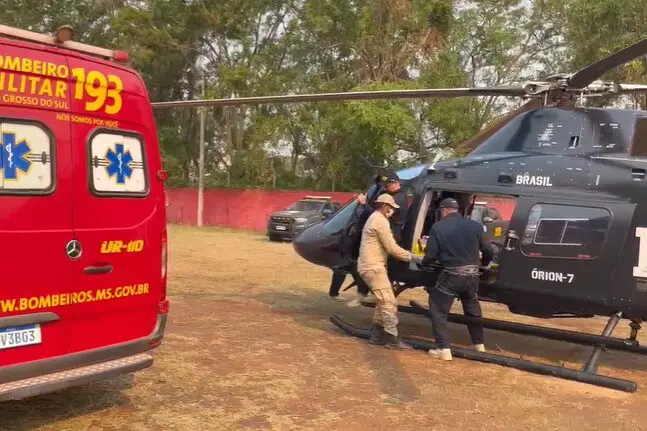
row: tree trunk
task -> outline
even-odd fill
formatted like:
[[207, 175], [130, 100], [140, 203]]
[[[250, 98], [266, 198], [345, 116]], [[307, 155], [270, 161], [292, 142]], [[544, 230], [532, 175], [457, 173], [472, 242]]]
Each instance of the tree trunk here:
[[274, 164], [272, 160], [270, 160], [270, 164], [272, 175], [272, 188], [275, 189], [276, 187], [276, 176], [277, 178], [276, 170]]
[[298, 159], [301, 152], [302, 142], [304, 137], [302, 132], [298, 132], [293, 134], [293, 145], [291, 163], [291, 171], [292, 175], [296, 176], [296, 174], [298, 163]]

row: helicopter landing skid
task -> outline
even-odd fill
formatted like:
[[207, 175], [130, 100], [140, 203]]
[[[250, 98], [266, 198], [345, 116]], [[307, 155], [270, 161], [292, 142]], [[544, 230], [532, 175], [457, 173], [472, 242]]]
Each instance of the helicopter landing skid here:
[[[449, 313], [448, 321], [460, 324], [465, 324], [469, 322], [480, 323], [486, 328], [512, 333], [536, 336], [542, 338], [568, 342], [588, 346], [603, 346], [607, 349], [647, 355], [647, 346], [641, 346], [636, 339], [635, 328], [638, 324], [632, 322], [632, 337], [627, 339], [611, 337], [610, 333], [606, 335], [599, 335], [532, 325], [518, 323], [501, 320], [471, 317], [460, 314]], [[409, 306], [398, 305], [398, 312], [428, 316], [428, 309], [416, 301], [412, 300]], [[362, 305], [374, 309], [375, 303], [362, 303]]]
[[[560, 366], [549, 365], [526, 360], [470, 350], [451, 346], [453, 356], [461, 358], [500, 365], [544, 375], [550, 375], [561, 378], [628, 392], [636, 392], [637, 384], [631, 381], [600, 375], [594, 372], [586, 370], [591, 362], [595, 364], [597, 357], [591, 357], [584, 370], [575, 370]], [[356, 327], [346, 322], [334, 314], [329, 320], [346, 333], [364, 339], [370, 339], [370, 330]], [[401, 339], [416, 349], [427, 351], [436, 347], [433, 343], [417, 339], [403, 338]]]

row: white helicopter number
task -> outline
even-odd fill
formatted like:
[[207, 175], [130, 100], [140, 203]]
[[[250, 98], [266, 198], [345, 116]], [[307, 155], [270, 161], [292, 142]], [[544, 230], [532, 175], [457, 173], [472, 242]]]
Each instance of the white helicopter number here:
[[639, 240], [638, 266], [633, 267], [633, 276], [636, 277], [647, 278], [647, 228], [643, 227], [636, 227], [636, 236]]

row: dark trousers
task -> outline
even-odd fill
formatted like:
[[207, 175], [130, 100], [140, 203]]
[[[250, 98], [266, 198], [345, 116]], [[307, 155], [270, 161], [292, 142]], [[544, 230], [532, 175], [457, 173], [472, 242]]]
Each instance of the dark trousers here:
[[[443, 271], [439, 276], [433, 288], [427, 288], [429, 295], [429, 305], [434, 337], [439, 348], [450, 348], [450, 342], [447, 323], [448, 314], [456, 297], [460, 298], [465, 316], [482, 317], [482, 313], [477, 294], [479, 283], [479, 275], [464, 275]], [[468, 329], [473, 344], [484, 344], [484, 332], [482, 324], [468, 324]]]
[[357, 265], [356, 261], [353, 261], [346, 266], [334, 269], [329, 290], [329, 296], [338, 296], [347, 274], [350, 273], [357, 287], [359, 293], [366, 296], [369, 292], [369, 287], [359, 274], [357, 271]]

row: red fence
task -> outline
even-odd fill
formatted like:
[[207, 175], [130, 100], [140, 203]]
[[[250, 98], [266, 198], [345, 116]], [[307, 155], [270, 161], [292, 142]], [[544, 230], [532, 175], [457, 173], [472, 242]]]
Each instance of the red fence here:
[[[354, 193], [338, 192], [282, 191], [275, 191], [252, 189], [204, 189], [204, 211], [203, 220], [205, 225], [219, 226], [265, 231], [268, 217], [274, 212], [283, 209], [298, 200], [308, 195], [329, 196], [334, 200], [343, 203], [354, 197]], [[170, 223], [195, 225], [197, 221], [197, 188], [167, 188], [169, 206], [167, 210], [167, 218]], [[489, 198], [481, 196], [476, 200], [484, 200], [499, 210], [503, 219], [510, 220], [515, 203], [514, 199]]]
[[[277, 191], [250, 189], [204, 189], [204, 208], [203, 221], [205, 225], [220, 226], [265, 231], [268, 217], [275, 211], [283, 209], [298, 200], [308, 195], [319, 196], [329, 196], [335, 201], [343, 203], [352, 198], [356, 194], [341, 192]], [[197, 188], [167, 188], [169, 206], [167, 210], [167, 219], [171, 223], [196, 225], [197, 221]]]

